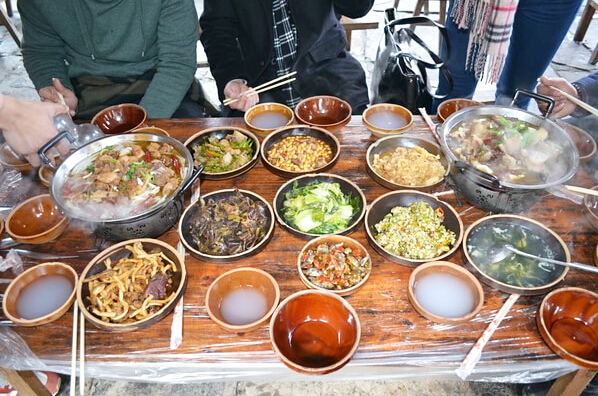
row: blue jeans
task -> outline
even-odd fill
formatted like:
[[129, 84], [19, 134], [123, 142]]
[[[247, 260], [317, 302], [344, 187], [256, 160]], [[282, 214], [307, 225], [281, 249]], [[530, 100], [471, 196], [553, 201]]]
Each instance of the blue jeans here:
[[[517, 89], [535, 90], [538, 78], [544, 73], [562, 42], [581, 5], [583, 0], [520, 0], [515, 16], [511, 38], [506, 60], [497, 85], [496, 104], [503, 105], [510, 103]], [[441, 45], [441, 54], [453, 78], [453, 87], [450, 93], [446, 79], [440, 77], [437, 95], [449, 94], [446, 98], [439, 100], [435, 98], [432, 111], [436, 113], [436, 107], [444, 100], [452, 98], [472, 98], [478, 82], [473, 72], [465, 70], [469, 30], [459, 29], [450, 16], [455, 1], [450, 0], [446, 23], [450, 45], [450, 55], [446, 59], [446, 45]], [[523, 96], [515, 103], [518, 107], [527, 108], [529, 97]]]

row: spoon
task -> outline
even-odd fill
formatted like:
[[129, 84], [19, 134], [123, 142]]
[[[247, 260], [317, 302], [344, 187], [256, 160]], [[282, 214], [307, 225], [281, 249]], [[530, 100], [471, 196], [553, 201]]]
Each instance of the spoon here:
[[504, 243], [506, 244], [498, 244], [492, 247], [488, 251], [488, 256], [491, 260], [492, 264], [504, 260], [508, 255], [512, 253], [532, 259], [557, 265], [575, 268], [581, 270], [596, 273], [598, 273], [598, 268], [590, 265], [574, 262], [567, 262], [541, 257], [527, 253], [517, 249], [510, 244]]

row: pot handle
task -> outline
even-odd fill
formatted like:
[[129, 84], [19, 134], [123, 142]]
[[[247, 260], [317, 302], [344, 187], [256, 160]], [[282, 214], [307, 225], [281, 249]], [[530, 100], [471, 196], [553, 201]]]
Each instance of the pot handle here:
[[479, 170], [476, 168], [468, 164], [461, 161], [455, 161], [454, 165], [461, 173], [465, 174], [469, 173], [474, 175], [473, 176], [481, 179], [486, 182], [491, 184], [494, 187], [498, 189], [503, 188], [498, 178], [495, 177], [495, 176]]
[[204, 169], [204, 165], [199, 165], [189, 179], [182, 185], [181, 189], [178, 194], [177, 197], [184, 193], [199, 177]]
[[543, 115], [546, 119], [551, 113], [554, 107], [555, 102], [552, 98], [538, 93], [527, 90], [522, 89], [518, 89], [515, 93], [514, 97], [511, 103], [511, 107], [514, 107], [516, 101], [519, 95], [519, 94], [523, 94], [540, 101], [548, 103], [547, 104], [546, 112]]
[[38, 155], [43, 163], [47, 165], [53, 170], [57, 169], [50, 159], [45, 153], [55, 145], [62, 139], [66, 137], [72, 145], [76, 140], [76, 139], [70, 132], [65, 130], [59, 133], [49, 141], [41, 147], [38, 151]]

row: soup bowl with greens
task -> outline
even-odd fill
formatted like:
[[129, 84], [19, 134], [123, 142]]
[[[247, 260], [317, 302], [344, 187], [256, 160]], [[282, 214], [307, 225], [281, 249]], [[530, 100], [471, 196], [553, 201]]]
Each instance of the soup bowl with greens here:
[[467, 266], [473, 270], [481, 281], [501, 291], [526, 295], [534, 295], [543, 294], [555, 287], [563, 280], [568, 271], [567, 267], [559, 266], [539, 260], [527, 258], [511, 252], [507, 255], [493, 256], [491, 252], [500, 250], [503, 245], [511, 245], [521, 251], [544, 258], [570, 262], [569, 250], [563, 240], [554, 232], [537, 221], [519, 215], [494, 215], [480, 219], [469, 226], [464, 235], [463, 248]]

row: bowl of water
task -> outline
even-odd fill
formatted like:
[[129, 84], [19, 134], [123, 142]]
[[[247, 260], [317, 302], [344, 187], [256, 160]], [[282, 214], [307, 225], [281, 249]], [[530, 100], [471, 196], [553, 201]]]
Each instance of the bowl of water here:
[[292, 109], [285, 105], [278, 103], [259, 103], [249, 109], [244, 115], [244, 121], [251, 130], [258, 135], [265, 136], [276, 129], [291, 124], [294, 119], [294, 114]]
[[4, 294], [2, 305], [5, 316], [17, 325], [29, 327], [42, 325], [57, 320], [69, 310], [75, 300], [78, 277], [76, 271], [70, 266], [64, 263], [56, 262], [49, 262], [37, 265], [23, 272], [10, 283]]
[[413, 114], [406, 108], [399, 105], [387, 103], [379, 103], [369, 107], [363, 112], [362, 119], [367, 128], [377, 137], [384, 137], [390, 134], [401, 134], [411, 129], [413, 125]]
[[453, 324], [467, 322], [474, 318], [482, 307], [484, 299], [483, 291], [480, 283], [475, 276], [461, 266], [445, 261], [434, 261], [419, 266], [411, 274], [408, 286], [408, 296], [411, 303], [420, 314], [428, 319], [438, 323]]
[[275, 279], [265, 271], [249, 267], [240, 267], [224, 273], [214, 280], [208, 289], [205, 302], [206, 308], [210, 317], [215, 323], [228, 331], [242, 333], [256, 329], [268, 320], [276, 308], [280, 298], [280, 289]]

